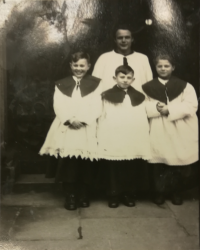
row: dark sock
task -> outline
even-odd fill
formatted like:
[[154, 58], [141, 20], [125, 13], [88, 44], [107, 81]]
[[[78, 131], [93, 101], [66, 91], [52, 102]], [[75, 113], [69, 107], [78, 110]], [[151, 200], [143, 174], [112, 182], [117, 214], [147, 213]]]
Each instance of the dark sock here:
[[75, 194], [76, 192], [76, 183], [73, 182], [73, 183], [64, 182], [63, 184], [64, 188], [64, 192], [66, 195], [69, 194]]
[[81, 197], [88, 197], [90, 192], [90, 186], [88, 184], [82, 183], [79, 188], [80, 192], [79, 190], [80, 196]]

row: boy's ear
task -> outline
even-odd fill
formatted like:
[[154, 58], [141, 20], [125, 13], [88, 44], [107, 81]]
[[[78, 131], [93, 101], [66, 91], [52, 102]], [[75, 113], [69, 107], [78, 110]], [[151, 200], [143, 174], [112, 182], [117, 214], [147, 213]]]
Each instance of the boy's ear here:
[[132, 81], [133, 83], [135, 79], [135, 78], [133, 76]]
[[173, 71], [175, 70], [175, 66], [172, 67]]
[[116, 82], [116, 76], [113, 76], [113, 78]]
[[132, 84], [134, 82], [135, 78], [133, 76], [131, 83], [129, 84]]
[[91, 65], [92, 64], [88, 63], [88, 69], [90, 69]]

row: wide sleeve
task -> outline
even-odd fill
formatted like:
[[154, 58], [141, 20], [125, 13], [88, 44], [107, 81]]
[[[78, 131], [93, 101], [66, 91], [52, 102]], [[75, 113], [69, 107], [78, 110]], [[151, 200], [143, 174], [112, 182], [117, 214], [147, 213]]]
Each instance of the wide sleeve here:
[[159, 113], [156, 106], [158, 102], [158, 101], [147, 96], [146, 95], [145, 102], [146, 111], [148, 118], [154, 118], [159, 117], [161, 116], [160, 111]]
[[72, 99], [62, 93], [57, 87], [58, 86], [55, 86], [54, 101], [54, 111], [56, 115], [63, 124], [73, 116], [73, 110], [70, 104], [71, 104], [70, 99]]
[[102, 103], [101, 94], [102, 90], [101, 81], [100, 83], [96, 90], [87, 97], [86, 96], [87, 100], [86, 100], [81, 104], [83, 104], [78, 111], [75, 117], [78, 121], [86, 123], [88, 125], [92, 124], [92, 123], [100, 117], [102, 110]]
[[92, 74], [92, 76], [94, 76], [101, 79], [104, 73], [105, 62], [104, 57], [102, 54], [98, 59], [96, 63], [95, 64]]
[[198, 103], [196, 93], [192, 85], [188, 83], [187, 83], [186, 87], [183, 92], [182, 94], [182, 98], [180, 102], [177, 102], [173, 101], [168, 104], [168, 108], [169, 112], [168, 118], [170, 121], [174, 121], [180, 119], [182, 119], [188, 116], [192, 116], [196, 114], [198, 107]]
[[144, 66], [145, 66], [144, 71], [145, 76], [146, 80], [146, 82], [148, 82], [152, 80], [153, 78], [152, 70], [151, 69], [148, 57], [145, 57]]

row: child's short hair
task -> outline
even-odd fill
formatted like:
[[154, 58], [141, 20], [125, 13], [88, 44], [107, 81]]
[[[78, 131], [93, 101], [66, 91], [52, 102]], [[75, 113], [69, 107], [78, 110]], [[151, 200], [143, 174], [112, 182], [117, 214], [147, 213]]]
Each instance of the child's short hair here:
[[126, 65], [122, 65], [118, 67], [117, 67], [115, 71], [115, 76], [116, 76], [120, 73], [122, 73], [126, 75], [130, 73], [132, 73], [134, 76], [134, 71], [130, 66]]
[[153, 61], [155, 66], [156, 66], [159, 60], [167, 60], [172, 64], [170, 65], [175, 66], [175, 64], [174, 60], [171, 55], [165, 54], [159, 54], [161, 55], [156, 56], [154, 60]]
[[86, 59], [89, 65], [90, 61], [90, 57], [88, 53], [84, 52], [77, 52], [75, 53], [74, 53], [71, 55], [70, 62], [76, 62], [81, 59]]

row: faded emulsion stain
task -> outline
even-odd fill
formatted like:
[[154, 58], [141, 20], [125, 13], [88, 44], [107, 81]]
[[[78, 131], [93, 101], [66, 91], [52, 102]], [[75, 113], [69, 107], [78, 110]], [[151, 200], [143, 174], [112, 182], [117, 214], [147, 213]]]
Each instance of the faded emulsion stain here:
[[7, 64], [8, 80], [7, 88], [8, 116], [8, 142], [15, 142], [32, 155], [37, 155], [46, 135], [51, 123], [54, 118], [53, 103], [54, 81], [69, 75], [69, 54], [82, 49], [90, 53], [93, 66], [100, 54], [113, 49], [112, 29], [119, 22], [124, 23], [128, 21], [135, 33], [135, 42], [134, 47], [136, 51], [146, 54], [149, 58], [151, 65], [154, 57], [161, 52], [169, 52], [176, 62], [176, 75], [192, 84], [198, 91], [198, 32], [200, 13], [198, 6], [198, 1], [194, 0], [133, 0], [122, 1], [118, 0], [88, 0], [64, 1], [22, 1], [14, 7], [6, 23]]

